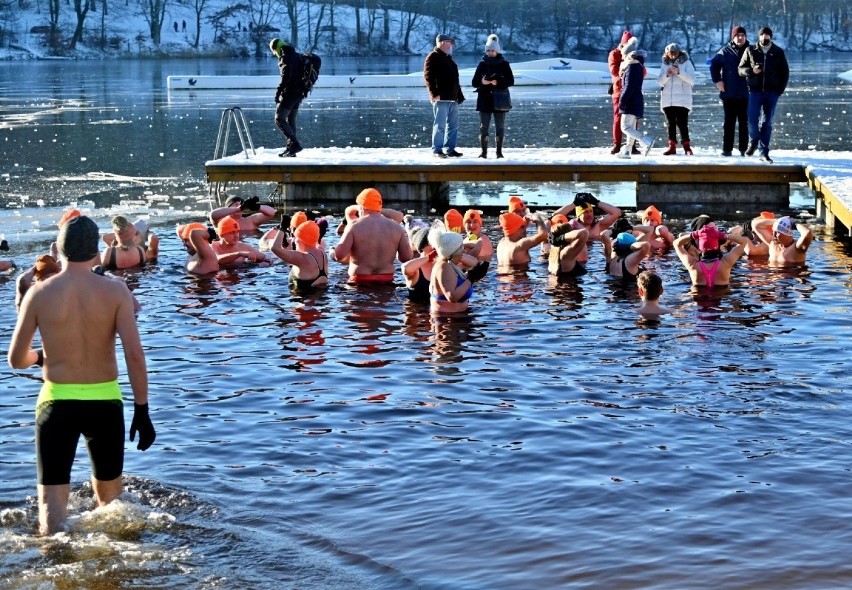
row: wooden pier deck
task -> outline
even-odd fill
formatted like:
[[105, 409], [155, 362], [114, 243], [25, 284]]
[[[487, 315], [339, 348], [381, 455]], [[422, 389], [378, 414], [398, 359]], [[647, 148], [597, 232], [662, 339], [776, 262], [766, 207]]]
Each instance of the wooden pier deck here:
[[[710, 209], [747, 206], [784, 207], [789, 206], [789, 184], [808, 182], [823, 201], [832, 218], [852, 228], [852, 196], [831, 188], [832, 183], [823, 181], [817, 152], [795, 152], [796, 156], [787, 156], [783, 151], [773, 152], [774, 164], [766, 164], [754, 158], [725, 158], [699, 154], [694, 157], [636, 156], [629, 160], [620, 160], [597, 148], [583, 150], [529, 149], [508, 151], [506, 159], [481, 159], [470, 153], [462, 158], [439, 159], [432, 157], [428, 149], [308, 148], [296, 158], [278, 158], [279, 150], [261, 149], [248, 157], [243, 153], [205, 162], [208, 183], [267, 182], [276, 183], [284, 188], [287, 199], [297, 201], [312, 190], [322, 190], [324, 200], [351, 203], [353, 195], [368, 186], [392, 185], [395, 197], [403, 194], [398, 187], [410, 187], [405, 199], [430, 206], [440, 206], [437, 188], [455, 182], [635, 182], [637, 207], [652, 203], [670, 208], [680, 203], [694, 207], [698, 202]], [[840, 170], [848, 169], [845, 159], [839, 161]]]

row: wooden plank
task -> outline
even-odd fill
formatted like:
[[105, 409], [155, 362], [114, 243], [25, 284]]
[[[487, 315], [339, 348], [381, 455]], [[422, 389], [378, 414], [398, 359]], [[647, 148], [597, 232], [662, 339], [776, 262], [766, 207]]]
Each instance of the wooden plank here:
[[852, 204], [848, 203], [838, 195], [836, 195], [828, 185], [815, 173], [809, 169], [806, 172], [809, 186], [823, 202], [824, 208], [834, 216], [836, 221], [838, 221], [846, 228], [849, 235], [852, 235]]
[[559, 165], [553, 164], [518, 164], [496, 165], [489, 163], [476, 163], [446, 166], [424, 164], [404, 165], [385, 164], [367, 165], [302, 164], [285, 162], [281, 164], [237, 164], [224, 161], [213, 161], [206, 164], [207, 182], [280, 182], [286, 178], [289, 183], [332, 183], [347, 182], [368, 184], [372, 182], [498, 182], [503, 181], [526, 182], [555, 181], [667, 183], [731, 183], [754, 184], [785, 184], [807, 181], [803, 167], [796, 165], [770, 167], [763, 165], [724, 167], [713, 165], [682, 165], [604, 164]]

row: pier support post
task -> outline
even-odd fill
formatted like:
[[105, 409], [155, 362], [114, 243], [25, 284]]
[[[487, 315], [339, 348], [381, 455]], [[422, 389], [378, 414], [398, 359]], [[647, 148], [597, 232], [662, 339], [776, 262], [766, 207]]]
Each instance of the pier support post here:
[[676, 183], [649, 183], [637, 182], [636, 197], [637, 208], [643, 209], [650, 205], [654, 205], [669, 214], [693, 216], [710, 209], [717, 215], [734, 215], [742, 214], [753, 215], [762, 210], [776, 211], [789, 208], [790, 184], [762, 184], [706, 183], [698, 184]]

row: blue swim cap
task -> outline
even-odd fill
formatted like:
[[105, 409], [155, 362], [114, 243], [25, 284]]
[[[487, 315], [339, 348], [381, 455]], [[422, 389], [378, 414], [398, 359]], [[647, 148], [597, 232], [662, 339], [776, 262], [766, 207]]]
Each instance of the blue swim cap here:
[[631, 247], [637, 240], [633, 234], [628, 232], [620, 232], [618, 235], [614, 243], [614, 248], [617, 254], [622, 255], [630, 252]]

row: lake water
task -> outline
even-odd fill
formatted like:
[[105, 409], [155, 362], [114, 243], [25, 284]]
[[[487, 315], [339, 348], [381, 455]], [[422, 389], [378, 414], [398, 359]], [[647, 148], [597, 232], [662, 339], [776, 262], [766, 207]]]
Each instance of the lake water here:
[[[345, 267], [333, 263], [328, 292], [307, 296], [290, 293], [283, 264], [199, 278], [187, 276], [173, 224], [204, 216], [203, 161], [211, 156], [223, 100], [201, 96], [168, 103], [164, 75], [188, 72], [189, 62], [3, 64], [0, 143], [5, 151], [3, 189], [0, 223], [20, 264], [46, 248], [62, 210], [74, 202], [105, 227], [113, 214], [147, 215], [162, 238], [160, 263], [125, 277], [144, 308], [138, 317], [150, 373], [151, 408], [159, 439], [145, 454], [127, 443], [126, 495], [107, 509], [92, 510], [87, 454], [80, 448], [73, 474], [69, 532], [49, 539], [36, 538], [33, 412], [41, 375], [34, 370], [0, 372], [0, 588], [106, 587], [449, 589], [588, 588], [839, 588], [852, 586], [849, 480], [852, 461], [852, 402], [848, 395], [852, 325], [852, 248], [819, 227], [806, 269], [778, 270], [756, 260], [738, 264], [729, 290], [695, 291], [673, 253], [656, 255], [645, 264], [664, 276], [664, 303], [675, 311], [658, 324], [639, 321], [637, 295], [604, 278], [599, 248], [592, 253], [590, 274], [575, 282], [556, 282], [537, 259], [526, 273], [487, 276], [478, 286], [467, 317], [438, 320], [406, 300], [402, 286], [371, 291], [345, 286]], [[313, 97], [302, 118], [313, 142], [356, 142], [367, 136], [420, 145], [425, 118], [398, 99]], [[849, 68], [833, 61], [784, 101], [801, 95], [803, 118], [809, 132], [848, 138], [848, 86], [832, 80], [827, 70]], [[531, 100], [539, 116], [510, 115], [539, 146], [593, 115], [606, 122], [607, 97], [574, 95]], [[7, 350], [14, 318], [14, 274], [0, 276], [0, 348]], [[257, 96], [258, 146], [278, 139], [259, 122], [271, 120], [271, 100]], [[605, 129], [569, 136], [570, 145], [605, 145]], [[201, 62], [198, 73], [223, 73], [254, 65]], [[405, 119], [416, 139], [374, 124]], [[554, 121], [555, 132], [539, 132], [535, 121]], [[795, 140], [781, 133], [778, 147], [796, 147]], [[84, 176], [93, 171], [125, 177]]]

